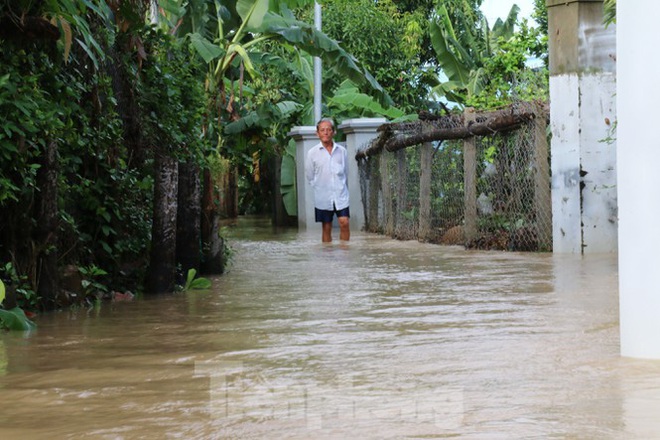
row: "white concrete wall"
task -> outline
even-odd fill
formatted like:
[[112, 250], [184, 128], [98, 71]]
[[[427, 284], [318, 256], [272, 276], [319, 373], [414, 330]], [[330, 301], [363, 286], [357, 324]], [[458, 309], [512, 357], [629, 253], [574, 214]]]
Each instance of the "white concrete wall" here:
[[581, 117], [580, 132], [582, 148], [583, 187], [582, 194], [583, 252], [588, 253], [613, 253], [617, 251], [618, 233], [618, 224], [616, 164], [616, 141], [612, 137], [611, 125], [616, 121], [616, 76], [612, 73], [603, 72], [597, 75], [586, 75], [581, 78], [580, 90], [589, 89], [589, 93], [581, 94]]
[[650, 51], [660, 39], [660, 27], [657, 20], [660, 15], [660, 3], [655, 0], [621, 1], [617, 3], [617, 48], [618, 78], [617, 82], [618, 120], [617, 134], [618, 142], [617, 170], [618, 176], [619, 236], [619, 279], [621, 355], [634, 357], [660, 359], [660, 242], [660, 137], [657, 132], [658, 118], [660, 58]]
[[581, 221], [580, 177], [579, 107], [579, 80], [577, 75], [562, 75], [550, 78], [550, 123], [552, 132], [551, 151], [552, 185], [553, 237], [553, 253], [581, 253], [582, 238]]
[[553, 228], [553, 252], [558, 253], [612, 253], [617, 251], [618, 229], [616, 184], [616, 143], [609, 139], [612, 125], [616, 119], [616, 33], [613, 25], [607, 28], [603, 25], [602, 0], [580, 0], [569, 2], [558, 0], [548, 0], [550, 51], [550, 97]]
[[593, 74], [566, 74], [550, 77], [550, 112], [552, 136], [552, 192], [553, 214], [553, 251], [559, 253], [591, 253], [616, 252], [617, 239], [616, 160], [616, 142], [607, 140], [612, 125], [616, 119], [616, 76], [611, 73]]

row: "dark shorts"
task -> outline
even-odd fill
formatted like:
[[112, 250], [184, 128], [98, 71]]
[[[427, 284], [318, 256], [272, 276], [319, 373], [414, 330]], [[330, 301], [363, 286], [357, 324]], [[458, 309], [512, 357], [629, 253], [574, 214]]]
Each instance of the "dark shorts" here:
[[341, 210], [324, 210], [315, 208], [315, 218], [316, 222], [329, 223], [333, 221], [334, 213], [339, 217], [350, 217], [349, 206]]

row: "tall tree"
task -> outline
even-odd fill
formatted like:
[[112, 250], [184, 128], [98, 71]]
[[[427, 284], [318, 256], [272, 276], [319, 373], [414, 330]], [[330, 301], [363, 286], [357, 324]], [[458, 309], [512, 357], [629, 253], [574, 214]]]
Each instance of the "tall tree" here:
[[58, 306], [59, 280], [58, 276], [60, 209], [59, 184], [61, 180], [60, 152], [66, 145], [68, 134], [66, 128], [75, 124], [74, 113], [81, 93], [68, 82], [83, 70], [76, 66], [60, 67], [62, 62], [66, 65], [72, 51], [73, 36], [76, 35], [77, 48], [84, 49], [91, 69], [97, 65], [98, 46], [90, 30], [85, 1], [79, 0], [52, 0], [43, 2], [0, 2], [0, 39], [7, 39], [2, 43], [3, 75], [0, 81], [0, 111], [3, 115], [3, 129], [0, 138], [0, 156], [4, 157], [0, 171], [0, 207], [3, 211], [3, 223], [0, 227], [0, 259], [9, 263], [3, 265], [5, 275], [20, 281], [24, 274], [29, 286], [21, 286], [21, 290], [37, 290], [29, 305], [51, 308]]
[[176, 233], [178, 182], [178, 169], [176, 160], [167, 153], [164, 148], [157, 148], [155, 156], [155, 166], [154, 199], [152, 227], [152, 239], [149, 268], [146, 285], [147, 293], [160, 293], [173, 291], [176, 280], [176, 246], [177, 240]]
[[[423, 49], [426, 18], [419, 14], [401, 13], [393, 2], [389, 0], [375, 2], [367, 0], [329, 0], [323, 3], [324, 30], [329, 36], [335, 39], [364, 65], [384, 87], [397, 107], [409, 112], [413, 112], [423, 105], [423, 100], [428, 94], [429, 85], [426, 70], [423, 65]], [[345, 81], [344, 76], [330, 73], [324, 77], [324, 90], [329, 91], [328, 96]]]
[[[178, 191], [179, 169], [195, 172], [197, 168], [187, 168], [185, 164], [193, 166], [200, 157], [201, 117], [203, 102], [201, 90], [201, 77], [194, 61], [190, 59], [192, 54], [180, 40], [159, 30], [149, 29], [141, 35], [148, 56], [143, 62], [138, 82], [137, 93], [143, 137], [146, 146], [154, 160], [154, 198], [152, 238], [148, 290], [155, 293], [172, 290], [175, 283], [177, 261], [176, 256], [184, 256], [183, 249], [177, 250], [177, 231], [185, 232], [187, 227], [186, 221], [199, 222], [199, 217], [192, 219], [186, 217], [185, 206], [194, 203], [199, 204], [201, 199], [193, 200], [189, 197], [183, 197], [181, 209], [178, 209], [179, 196], [186, 193]], [[192, 243], [200, 254], [199, 237], [191, 237]], [[177, 227], [177, 214], [181, 214], [183, 224]], [[184, 271], [198, 268], [187, 264]], [[199, 179], [198, 175], [186, 176], [189, 179]], [[189, 232], [194, 234], [199, 228], [192, 227]]]

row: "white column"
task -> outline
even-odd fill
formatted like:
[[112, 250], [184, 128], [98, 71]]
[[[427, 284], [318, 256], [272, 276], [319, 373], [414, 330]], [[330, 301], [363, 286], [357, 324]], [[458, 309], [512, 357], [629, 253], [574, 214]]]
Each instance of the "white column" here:
[[580, 183], [579, 118], [576, 106], [579, 101], [578, 79], [576, 75], [566, 75], [550, 76], [550, 117], [552, 134], [551, 145], [552, 188], [553, 248], [553, 253], [582, 253], [582, 237]]
[[660, 137], [657, 132], [658, 122], [658, 104], [660, 100], [660, 86], [657, 81], [660, 70], [660, 58], [649, 51], [660, 38], [660, 27], [657, 22], [660, 15], [660, 3], [656, 0], [641, 0], [637, 1], [619, 1], [617, 5], [617, 102], [618, 112], [617, 141], [618, 145], [617, 156], [619, 223], [619, 279], [621, 354], [630, 357], [660, 359], [660, 249]]
[[557, 253], [614, 253], [617, 248], [616, 150], [616, 143], [606, 141], [615, 118], [616, 94], [616, 53], [615, 26], [603, 26], [603, 0], [547, 0], [550, 59], [550, 115], [552, 135], [551, 151], [552, 159], [553, 251]]
[[348, 152], [349, 162], [348, 179], [351, 217], [350, 222], [351, 229], [355, 231], [363, 230], [365, 226], [365, 215], [361, 189], [358, 164], [355, 158], [357, 152], [367, 146], [368, 142], [377, 136], [377, 128], [388, 121], [383, 118], [361, 118], [359, 119], [351, 119], [343, 121], [338, 127], [346, 136], [346, 147]]
[[299, 229], [305, 230], [321, 230], [320, 224], [315, 223], [313, 189], [306, 179], [304, 170], [305, 160], [309, 149], [319, 142], [315, 126], [294, 126], [287, 135], [294, 139], [296, 143], [296, 179], [297, 197], [298, 223]]

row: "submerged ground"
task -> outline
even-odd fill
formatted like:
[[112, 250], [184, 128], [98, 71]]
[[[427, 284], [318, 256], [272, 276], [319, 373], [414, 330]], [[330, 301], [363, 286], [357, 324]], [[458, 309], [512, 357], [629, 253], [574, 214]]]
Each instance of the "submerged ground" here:
[[376, 235], [354, 233], [350, 244], [321, 245], [320, 235], [275, 230], [259, 219], [242, 219], [231, 231], [234, 261], [229, 273], [214, 280], [213, 290], [172, 294], [124, 303], [103, 304], [99, 309], [61, 312], [40, 316], [38, 331], [27, 335], [8, 333], [0, 335], [0, 386], [4, 403], [0, 416], [0, 438], [133, 439], [137, 438], [342, 439], [463, 438], [467, 439], [556, 438], [630, 439], [660, 437], [660, 363], [619, 357], [616, 257], [467, 251], [462, 248], [396, 241]]

